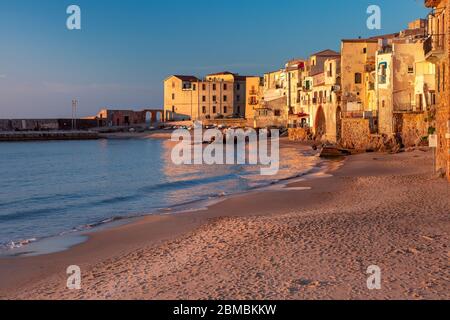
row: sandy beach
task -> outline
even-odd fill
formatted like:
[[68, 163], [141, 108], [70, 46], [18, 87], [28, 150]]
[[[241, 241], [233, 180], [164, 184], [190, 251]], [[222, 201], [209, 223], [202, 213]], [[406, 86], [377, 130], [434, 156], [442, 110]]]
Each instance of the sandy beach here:
[[[324, 175], [293, 183], [280, 190], [255, 192], [229, 198], [202, 211], [170, 215], [145, 217], [128, 224], [93, 233], [88, 241], [63, 252], [35, 257], [0, 258], [0, 299], [7, 299], [450, 299], [449, 239], [450, 221], [450, 184], [432, 175], [432, 154], [428, 151], [415, 150], [394, 155], [370, 153], [351, 156], [339, 167]], [[66, 268], [70, 265], [79, 265], [82, 271], [82, 289], [73, 291], [66, 288]], [[366, 269], [371, 265], [378, 265], [382, 272], [382, 290], [368, 290]]]

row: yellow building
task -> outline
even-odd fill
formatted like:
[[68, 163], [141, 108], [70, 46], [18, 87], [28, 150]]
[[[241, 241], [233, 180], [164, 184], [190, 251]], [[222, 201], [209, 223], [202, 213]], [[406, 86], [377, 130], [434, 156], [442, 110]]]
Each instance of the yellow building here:
[[239, 118], [244, 118], [246, 113], [247, 101], [247, 78], [254, 78], [241, 76], [230, 72], [222, 72], [208, 75], [202, 80], [194, 76], [178, 75], [173, 75], [164, 80], [164, 109], [166, 121], [199, 120], [206, 119]]
[[300, 96], [302, 81], [305, 75], [307, 62], [302, 59], [295, 59], [287, 62], [285, 67], [286, 77], [286, 90], [287, 108], [290, 115], [295, 114], [302, 113], [301, 106]]
[[255, 127], [267, 127], [272, 126], [283, 127], [287, 126], [288, 113], [287, 108], [287, 86], [286, 69], [280, 69], [275, 71], [269, 72], [264, 74], [263, 92], [262, 93], [261, 102], [255, 113]]
[[352, 116], [356, 114], [361, 114], [365, 111], [369, 111], [373, 110], [373, 96], [369, 93], [373, 88], [373, 83], [369, 75], [375, 70], [375, 57], [378, 46], [378, 38], [370, 39], [350, 39], [342, 40], [341, 49], [341, 79], [342, 93], [343, 111], [345, 116]]
[[263, 79], [260, 77], [246, 77], [246, 98], [245, 117], [248, 121], [248, 125], [254, 126], [255, 116], [256, 112], [261, 108], [263, 97]]

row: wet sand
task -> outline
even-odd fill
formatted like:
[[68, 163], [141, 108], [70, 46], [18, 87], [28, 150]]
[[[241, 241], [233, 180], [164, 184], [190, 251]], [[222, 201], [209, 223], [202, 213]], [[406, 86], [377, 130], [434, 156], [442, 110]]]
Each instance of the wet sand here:
[[[416, 151], [393, 155], [379, 154], [363, 154], [350, 157], [345, 164], [330, 175], [293, 183], [281, 190], [256, 192], [232, 197], [201, 211], [172, 215], [145, 217], [132, 223], [94, 233], [87, 242], [60, 253], [35, 257], [0, 258], [0, 298], [5, 299], [450, 299], [449, 280], [450, 185], [446, 181], [433, 177], [431, 152]], [[79, 265], [82, 271], [82, 289], [77, 292], [66, 289], [66, 268], [70, 265]], [[367, 290], [367, 269], [371, 265], [378, 265], [382, 272], [382, 290]]]

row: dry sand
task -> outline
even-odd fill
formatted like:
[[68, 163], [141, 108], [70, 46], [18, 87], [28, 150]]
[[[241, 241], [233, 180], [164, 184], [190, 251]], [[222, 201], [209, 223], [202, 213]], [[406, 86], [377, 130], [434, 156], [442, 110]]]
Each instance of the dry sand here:
[[[230, 198], [203, 211], [169, 216], [148, 217], [132, 223], [93, 234], [89, 241], [64, 252], [41, 257], [0, 259], [0, 298], [7, 299], [355, 299], [450, 299], [449, 241], [450, 221], [450, 186], [446, 181], [432, 177], [431, 152], [414, 151], [395, 155], [365, 154], [350, 157], [333, 175], [291, 184], [292, 190], [258, 192]], [[82, 290], [72, 291], [66, 289], [66, 267], [74, 263], [82, 268]], [[367, 290], [367, 269], [371, 265], [378, 265], [382, 272], [382, 290]], [[311, 187], [300, 191], [298, 187]]]

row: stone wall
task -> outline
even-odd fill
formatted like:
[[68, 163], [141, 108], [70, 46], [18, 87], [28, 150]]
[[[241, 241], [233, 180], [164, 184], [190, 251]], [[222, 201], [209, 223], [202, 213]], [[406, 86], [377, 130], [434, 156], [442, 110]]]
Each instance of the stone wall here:
[[342, 147], [350, 149], [364, 150], [367, 149], [371, 142], [370, 137], [369, 119], [342, 118], [342, 134], [341, 143]]
[[51, 131], [41, 132], [31, 131], [27, 132], [23, 131], [24, 132], [0, 132], [0, 142], [6, 142], [29, 141], [36, 141], [59, 140], [90, 140], [99, 139], [99, 135], [95, 132], [81, 131]]
[[259, 116], [261, 117], [256, 118], [254, 122], [254, 126], [257, 128], [262, 128], [275, 127], [286, 128], [287, 126], [287, 120], [283, 117], [279, 117], [271, 116], [263, 117]]
[[247, 125], [247, 120], [243, 119], [211, 119], [209, 120], [202, 120], [203, 125], [222, 125], [228, 127], [246, 127]]
[[402, 114], [401, 121], [402, 121], [400, 134], [401, 132], [402, 142], [405, 147], [412, 147], [420, 145], [424, 138], [428, 136], [430, 124], [427, 117], [426, 113], [409, 113], [407, 114]]
[[[72, 130], [72, 119], [0, 119], [0, 131], [45, 131], [68, 130]], [[74, 129], [79, 130], [88, 130], [99, 126], [97, 120], [85, 119], [77, 119], [75, 125]]]
[[311, 139], [312, 137], [311, 131], [309, 129], [303, 128], [289, 128], [288, 130], [288, 134], [289, 140], [294, 141], [306, 141]]
[[[446, 35], [446, 41], [445, 56], [442, 60], [438, 62], [441, 72], [445, 72], [445, 84], [445, 90], [441, 90], [440, 94], [438, 94], [438, 104], [436, 110], [436, 126], [438, 138], [437, 158], [436, 161], [437, 169], [441, 171], [445, 171], [449, 180], [450, 180], [450, 106], [450, 14], [446, 14], [445, 16], [447, 20], [446, 22], [447, 28]], [[450, 9], [450, 0], [446, 1], [447, 10]], [[442, 74], [441, 79], [444, 78]]]

